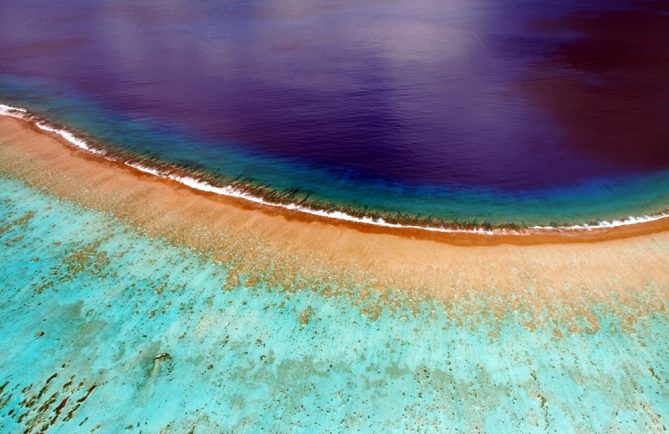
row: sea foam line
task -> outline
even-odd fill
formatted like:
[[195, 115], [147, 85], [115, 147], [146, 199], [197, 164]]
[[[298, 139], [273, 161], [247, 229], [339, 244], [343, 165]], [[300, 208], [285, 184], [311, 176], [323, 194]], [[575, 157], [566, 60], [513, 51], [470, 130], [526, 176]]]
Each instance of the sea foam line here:
[[[669, 218], [669, 212], [651, 215], [637, 216], [630, 216], [624, 220], [601, 221], [595, 224], [582, 224], [563, 226], [531, 226], [524, 230], [498, 228], [494, 229], [435, 226], [406, 225], [398, 223], [387, 222], [383, 218], [359, 217], [339, 211], [326, 211], [307, 207], [294, 203], [282, 203], [270, 201], [258, 196], [253, 195], [230, 185], [220, 187], [190, 176], [182, 176], [130, 161], [122, 161], [125, 165], [147, 174], [177, 182], [195, 190], [244, 200], [266, 206], [280, 208], [324, 218], [402, 230], [419, 230], [442, 233], [459, 233], [485, 235], [531, 235], [536, 232], [581, 231], [590, 231], [600, 229], [606, 229], [652, 222]], [[54, 127], [41, 120], [35, 120], [41, 118], [31, 115], [26, 109], [0, 104], [0, 116], [6, 116], [29, 121], [42, 130], [57, 134], [73, 146], [115, 162], [119, 161], [107, 155], [105, 151], [94, 147], [68, 130]]]

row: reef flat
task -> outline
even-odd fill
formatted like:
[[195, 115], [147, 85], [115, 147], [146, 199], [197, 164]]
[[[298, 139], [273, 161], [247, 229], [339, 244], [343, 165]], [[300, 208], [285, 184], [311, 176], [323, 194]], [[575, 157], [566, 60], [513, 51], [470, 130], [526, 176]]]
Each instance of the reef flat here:
[[668, 308], [669, 235], [660, 222], [633, 233], [624, 227], [580, 239], [574, 234], [551, 240], [533, 239], [448, 238], [432, 239], [301, 218], [228, 198], [213, 197], [91, 156], [13, 118], [0, 120], [0, 242], [2, 246], [0, 316], [0, 426], [3, 432], [231, 432], [286, 431], [429, 432], [510, 431], [539, 432], [666, 431], [669, 414]]
[[555, 305], [561, 316], [579, 315], [593, 303], [604, 303], [614, 309], [631, 305], [638, 311], [657, 311], [665, 299], [669, 281], [667, 266], [669, 234], [666, 220], [595, 231], [571, 231], [520, 235], [438, 234], [386, 230], [307, 216], [232, 198], [202, 192], [104, 159], [68, 145], [57, 136], [36, 130], [27, 122], [6, 117], [0, 121], [0, 136], [4, 138], [0, 151], [0, 171], [38, 188], [88, 207], [108, 212], [153, 236], [161, 237], [211, 255], [220, 262], [231, 262], [230, 251], [247, 259], [240, 261], [240, 272], [258, 274], [284, 286], [294, 286], [294, 276], [299, 274], [305, 280], [335, 280], [343, 287], [361, 282], [380, 292], [393, 287], [419, 299], [430, 297], [446, 302], [472, 300], [472, 311], [486, 310], [500, 314], [521, 301], [526, 310], [537, 312]]
[[[0, 242], [3, 246], [0, 351], [0, 424], [4, 432], [145, 432], [372, 431], [444, 432], [471, 431], [664, 431], [669, 413], [666, 351], [669, 322], [663, 311], [635, 317], [633, 330], [602, 308], [591, 306], [599, 324], [597, 330], [571, 332], [557, 324], [528, 328], [520, 311], [509, 311], [504, 317], [468, 316], [463, 322], [452, 318], [440, 303], [426, 299], [416, 305], [395, 294], [393, 307], [388, 307], [381, 294], [367, 292], [365, 287], [338, 288], [334, 285], [306, 285], [297, 291], [247, 275], [235, 277], [235, 265], [220, 263], [190, 249], [148, 237], [110, 215], [71, 204], [4, 177], [0, 179]], [[376, 306], [382, 307], [375, 315], [368, 313]]]

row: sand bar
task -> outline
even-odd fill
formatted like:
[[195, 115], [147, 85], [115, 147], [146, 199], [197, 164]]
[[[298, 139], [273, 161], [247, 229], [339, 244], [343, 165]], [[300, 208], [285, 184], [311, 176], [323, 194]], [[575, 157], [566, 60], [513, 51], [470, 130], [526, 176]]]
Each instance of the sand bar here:
[[226, 261], [234, 250], [236, 258], [245, 258], [241, 271], [262, 273], [271, 261], [277, 282], [293, 281], [296, 273], [305, 276], [337, 276], [337, 280], [362, 280], [375, 289], [402, 289], [450, 303], [456, 300], [502, 299], [501, 304], [527, 305], [538, 311], [556, 303], [582, 307], [595, 301], [618, 304], [646, 311], [662, 311], [669, 287], [669, 221], [665, 219], [648, 223], [591, 231], [568, 231], [522, 235], [441, 234], [415, 230], [398, 230], [315, 217], [194, 190], [175, 182], [153, 176], [73, 147], [56, 135], [40, 131], [27, 121], [2, 116], [0, 120], [0, 174], [13, 177], [60, 197], [111, 213], [136, 225], [149, 233], [208, 252]]

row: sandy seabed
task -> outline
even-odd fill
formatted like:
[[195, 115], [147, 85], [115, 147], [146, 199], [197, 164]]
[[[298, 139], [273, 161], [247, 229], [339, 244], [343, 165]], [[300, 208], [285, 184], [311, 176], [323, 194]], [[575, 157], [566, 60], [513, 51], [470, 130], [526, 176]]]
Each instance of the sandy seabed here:
[[437, 234], [416, 230], [396, 230], [315, 217], [194, 190], [175, 182], [153, 176], [73, 147], [57, 135], [39, 130], [27, 121], [5, 117], [0, 120], [0, 173], [20, 180], [58, 197], [113, 214], [156, 236], [205, 252], [224, 262], [231, 251], [245, 259], [239, 268], [241, 273], [272, 274], [271, 280], [295, 282], [295, 274], [311, 279], [362, 282], [372, 290], [401, 290], [418, 299], [427, 297], [445, 302], [464, 304], [475, 310], [484, 309], [501, 315], [508, 309], [524, 308], [537, 313], [548, 309], [570, 317], [576, 314], [590, 316], [592, 327], [597, 327], [596, 320], [586, 313], [593, 303], [602, 303], [617, 311], [621, 305], [640, 314], [663, 309], [669, 287], [669, 223], [667, 219], [622, 227], [585, 231], [563, 231], [518, 235]]

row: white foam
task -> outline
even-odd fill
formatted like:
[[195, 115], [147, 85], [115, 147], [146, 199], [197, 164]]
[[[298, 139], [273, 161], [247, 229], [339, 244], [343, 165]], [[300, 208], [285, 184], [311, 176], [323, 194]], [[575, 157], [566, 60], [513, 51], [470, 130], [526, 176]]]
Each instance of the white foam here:
[[15, 107], [3, 104], [0, 104], [0, 111], [5, 111], [12, 112], [12, 111], [16, 112], [27, 113], [27, 110], [22, 108]]
[[[295, 203], [282, 203], [269, 201], [229, 185], [220, 187], [190, 176], [181, 176], [126, 160], [124, 164], [135, 169], [148, 174], [177, 182], [195, 190], [241, 199], [266, 206], [281, 208], [324, 218], [396, 229], [405, 229], [444, 233], [460, 233], [486, 235], [531, 235], [537, 231], [546, 232], [569, 231], [590, 231], [600, 229], [606, 229], [658, 221], [669, 217], [669, 213], [639, 216], [631, 216], [623, 220], [603, 221], [593, 224], [587, 224], [563, 226], [533, 226], [520, 230], [499, 228], [495, 229], [433, 226], [406, 225], [388, 222], [381, 218], [373, 218], [368, 216], [358, 217], [339, 211], [330, 211], [314, 209]], [[96, 149], [69, 131], [53, 127], [41, 121], [34, 121], [35, 125], [40, 129], [57, 134], [73, 145], [88, 152], [110, 159], [103, 150]], [[7, 116], [23, 119], [32, 120], [26, 109], [0, 104], [0, 116]]]
[[69, 131], [52, 127], [44, 123], [40, 122], [36, 122], [35, 125], [42, 130], [54, 133], [60, 136], [75, 146], [91, 153], [99, 155], [105, 155], [105, 151], [98, 150], [92, 147], [84, 140], [77, 137]]
[[123, 163], [127, 165], [134, 168], [142, 172], [156, 176], [162, 177], [163, 176], [159, 170], [149, 167], [144, 166], [139, 164], [128, 161]]
[[556, 227], [550, 226], [531, 226], [530, 229], [537, 230], [587, 230], [600, 229], [613, 228], [638, 224], [658, 221], [669, 217], [669, 213], [659, 213], [661, 214], [638, 216], [630, 216], [624, 220], [601, 221], [595, 224], [572, 225], [568, 226], [560, 226]]
[[0, 104], [0, 115], [5, 116], [22, 119], [24, 119], [27, 112], [27, 110], [2, 104]]

